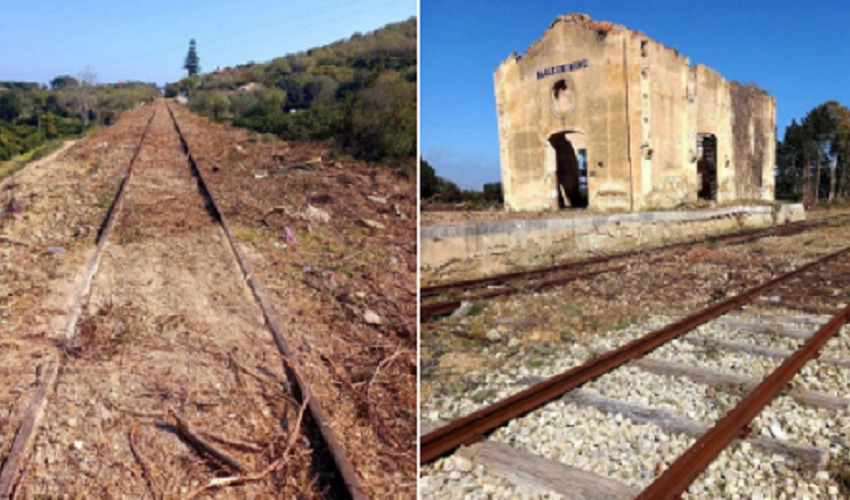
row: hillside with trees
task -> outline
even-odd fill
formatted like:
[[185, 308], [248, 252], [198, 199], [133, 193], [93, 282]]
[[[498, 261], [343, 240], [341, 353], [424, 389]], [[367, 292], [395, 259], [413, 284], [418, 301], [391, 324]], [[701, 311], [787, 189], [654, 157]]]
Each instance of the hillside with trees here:
[[8, 160], [17, 155], [33, 150], [54, 139], [61, 139], [79, 135], [90, 127], [110, 125], [118, 114], [144, 101], [150, 101], [158, 93], [155, 85], [137, 82], [98, 85], [92, 72], [86, 71], [77, 78], [66, 75], [58, 76], [51, 81], [49, 86], [28, 82], [0, 82], [0, 161]]
[[[484, 183], [482, 191], [467, 189], [461, 190], [457, 184], [436, 174], [436, 170], [424, 159], [420, 157], [420, 196], [423, 210], [441, 210], [449, 208], [462, 209], [491, 208], [503, 204], [502, 182]], [[454, 207], [449, 207], [445, 204], [454, 204]]]
[[[356, 33], [348, 39], [306, 51], [281, 57], [265, 63], [250, 63], [201, 75], [194, 75], [166, 86], [166, 97], [185, 95], [192, 111], [263, 133], [270, 133], [287, 140], [315, 140], [334, 139], [340, 148], [359, 158], [369, 160], [393, 160], [410, 159], [415, 155], [417, 136], [417, 27], [415, 18], [392, 24], [367, 34]], [[198, 53], [203, 54], [203, 46], [197, 46]]]
[[804, 202], [808, 205], [850, 199], [850, 109], [835, 101], [828, 101], [812, 109], [799, 123], [795, 120], [786, 128], [784, 139], [778, 143], [776, 159], [777, 164], [776, 193], [777, 199], [786, 199]]

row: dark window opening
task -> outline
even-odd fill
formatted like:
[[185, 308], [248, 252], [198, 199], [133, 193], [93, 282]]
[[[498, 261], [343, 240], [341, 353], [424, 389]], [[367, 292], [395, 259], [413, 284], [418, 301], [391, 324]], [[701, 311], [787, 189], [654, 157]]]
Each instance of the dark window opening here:
[[559, 208], [573, 207], [583, 208], [588, 206], [587, 180], [587, 156], [585, 148], [578, 150], [578, 155], [571, 142], [566, 137], [566, 133], [555, 133], [548, 139], [556, 154], [556, 175], [558, 202]]
[[567, 90], [567, 84], [565, 80], [558, 80], [553, 86], [553, 93], [556, 99], [560, 96], [561, 92]]
[[716, 201], [717, 197], [717, 138], [712, 134], [698, 134], [697, 149], [697, 155], [699, 159], [697, 163], [698, 183], [698, 197], [707, 200]]

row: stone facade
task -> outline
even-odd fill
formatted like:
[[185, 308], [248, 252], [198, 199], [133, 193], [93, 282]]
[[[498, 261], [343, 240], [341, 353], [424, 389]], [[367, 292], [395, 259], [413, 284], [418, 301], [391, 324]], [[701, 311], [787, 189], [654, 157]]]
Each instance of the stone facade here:
[[602, 211], [635, 211], [672, 207], [705, 199], [725, 203], [740, 200], [770, 200], [774, 199], [775, 100], [757, 88], [726, 81], [718, 73], [702, 65], [691, 66], [688, 58], [638, 32], [605, 22], [594, 22], [586, 15], [572, 14], [558, 18], [523, 56], [511, 55], [494, 73], [500, 144], [500, 158], [506, 209], [514, 211], [543, 211], [571, 205]]

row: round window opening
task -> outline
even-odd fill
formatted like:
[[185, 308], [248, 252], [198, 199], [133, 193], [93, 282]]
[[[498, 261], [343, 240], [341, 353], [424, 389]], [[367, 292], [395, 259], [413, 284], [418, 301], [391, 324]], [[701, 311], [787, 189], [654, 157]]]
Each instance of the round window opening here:
[[554, 115], [559, 118], [567, 118], [574, 112], [576, 103], [575, 85], [571, 78], [567, 78], [559, 80], [552, 85], [551, 100], [551, 109]]

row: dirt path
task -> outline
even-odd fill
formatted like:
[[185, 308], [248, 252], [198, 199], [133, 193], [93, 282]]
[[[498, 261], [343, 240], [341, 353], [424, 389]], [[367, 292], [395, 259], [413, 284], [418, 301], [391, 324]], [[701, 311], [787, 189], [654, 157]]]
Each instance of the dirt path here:
[[[299, 406], [289, 398], [279, 357], [217, 222], [212, 218], [189, 167], [164, 104], [160, 103], [135, 167], [125, 203], [109, 241], [73, 339], [69, 341], [56, 392], [50, 400], [31, 462], [17, 490], [23, 498], [58, 494], [103, 498], [141, 497], [154, 491], [176, 496], [197, 490], [215, 478], [236, 472], [202, 455], [180, 435], [167, 411], [176, 410], [197, 430], [210, 432], [209, 438], [250, 443], [242, 446], [218, 444], [251, 471], [263, 470], [291, 446], [282, 466], [261, 481], [212, 492], [207, 498], [310, 497], [320, 495], [323, 483], [310, 464], [311, 452], [299, 434], [295, 435]], [[130, 448], [132, 431], [137, 454]]]

